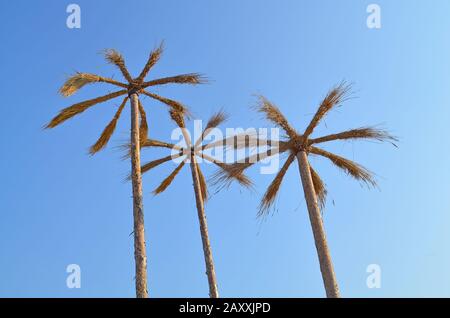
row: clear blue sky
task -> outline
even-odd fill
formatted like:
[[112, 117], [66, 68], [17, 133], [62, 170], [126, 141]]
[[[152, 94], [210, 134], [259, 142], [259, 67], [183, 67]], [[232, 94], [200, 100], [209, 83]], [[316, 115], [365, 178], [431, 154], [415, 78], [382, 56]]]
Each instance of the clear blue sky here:
[[[76, 0], [82, 11], [82, 29], [67, 29], [66, 22], [68, 1], [17, 1], [0, 3], [0, 59], [2, 74], [0, 120], [1, 167], [0, 206], [0, 296], [115, 297], [134, 297], [134, 265], [132, 245], [132, 205], [130, 184], [122, 182], [130, 163], [119, 160], [122, 154], [113, 148], [128, 139], [129, 115], [126, 111], [107, 150], [91, 158], [86, 152], [113, 115], [116, 102], [99, 105], [52, 131], [42, 131], [42, 126], [62, 108], [108, 91], [107, 87], [90, 87], [66, 100], [56, 94], [67, 75], [79, 70], [120, 78], [118, 71], [105, 63], [98, 51], [112, 47], [122, 52], [132, 73], [139, 72], [150, 50], [164, 38], [167, 52], [151, 74], [156, 77], [195, 71], [205, 73], [213, 83], [200, 87], [165, 86], [156, 92], [187, 103], [198, 118], [206, 118], [222, 106], [232, 115], [228, 127], [270, 126], [248, 108], [254, 103], [253, 93], [262, 93], [275, 102], [298, 129], [304, 128], [327, 89], [344, 78], [355, 83], [356, 98], [330, 114], [317, 131], [317, 135], [370, 124], [380, 124], [402, 139], [398, 149], [378, 143], [350, 143], [327, 145], [328, 149], [358, 161], [377, 174], [380, 190], [368, 191], [323, 160], [312, 160], [328, 186], [330, 197], [323, 217], [342, 294], [349, 297], [450, 296], [450, 242], [449, 150], [450, 86], [449, 1], [376, 1], [382, 8], [382, 29], [376, 30], [366, 28], [366, 6], [374, 1], [88, 1]], [[276, 213], [262, 222], [255, 219], [259, 198], [274, 176], [259, 175], [256, 168], [249, 173], [257, 185], [254, 194], [234, 186], [213, 196], [206, 207], [221, 297], [285, 297], [325, 296], [297, 169], [292, 165], [280, 192]], [[150, 294], [155, 297], [208, 296], [207, 284], [189, 169], [185, 169], [166, 193], [156, 198], [150, 193], [175, 165], [170, 163], [144, 176], [145, 212]], [[148, 113], [151, 137], [168, 140], [173, 126], [164, 107], [147, 99], [144, 103]], [[66, 265], [74, 263], [82, 266], [82, 289], [66, 288]], [[382, 268], [381, 289], [366, 288], [366, 267], [374, 262]], [[143, 160], [152, 160], [163, 153], [144, 151]], [[205, 174], [210, 175], [213, 169], [205, 164]]]

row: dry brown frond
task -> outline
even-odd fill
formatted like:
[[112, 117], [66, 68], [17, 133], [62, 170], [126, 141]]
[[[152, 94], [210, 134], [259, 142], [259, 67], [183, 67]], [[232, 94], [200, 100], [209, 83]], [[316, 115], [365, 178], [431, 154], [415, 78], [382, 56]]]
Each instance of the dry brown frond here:
[[197, 140], [195, 143], [195, 146], [198, 146], [211, 131], [211, 130], [215, 128], [228, 119], [228, 115], [222, 110], [220, 110], [211, 117], [208, 121], [201, 135]]
[[325, 185], [321, 179], [318, 173], [313, 169], [311, 165], [310, 166], [310, 170], [312, 178], [312, 180], [314, 188], [317, 198], [320, 209], [322, 209], [325, 207], [327, 192]]
[[346, 100], [349, 96], [351, 89], [351, 85], [350, 85], [343, 81], [329, 91], [321, 103], [317, 111], [305, 131], [304, 135], [305, 139], [309, 137], [322, 118], [324, 118], [327, 113], [334, 107], [340, 104]]
[[181, 170], [183, 167], [185, 163], [185, 161], [182, 161], [170, 175], [162, 181], [162, 183], [158, 186], [159, 187], [152, 192], [156, 195], [164, 191], [172, 182], [176, 176]]
[[[159, 147], [164, 148], [173, 149], [181, 151], [183, 150], [183, 148], [176, 145], [159, 141], [150, 139], [146, 139], [140, 146], [142, 147], [140, 148], [151, 147]], [[125, 153], [122, 157], [123, 160], [128, 159], [131, 157], [131, 150], [130, 145], [128, 142], [127, 144], [123, 144], [118, 147], [120, 151], [124, 151]]]
[[227, 164], [214, 161], [214, 163], [220, 168], [210, 177], [209, 182], [214, 186], [229, 187], [233, 181], [236, 181], [243, 186], [247, 188], [252, 188], [253, 184], [252, 181], [242, 172], [246, 169], [235, 164]]
[[229, 116], [222, 110], [221, 110], [216, 113], [209, 119], [205, 128], [204, 131], [206, 131], [209, 129], [214, 128], [218, 126], [227, 120]]
[[147, 140], [148, 134], [148, 126], [147, 119], [146, 115], [145, 110], [140, 100], [138, 100], [138, 106], [140, 115], [140, 119], [139, 136], [140, 144]]
[[207, 187], [206, 180], [200, 168], [198, 163], [196, 163], [195, 166], [196, 167], [199, 178], [200, 187], [201, 191], [201, 195], [203, 199], [204, 202], [208, 200], [208, 191]]
[[329, 152], [319, 148], [315, 147], [310, 147], [309, 152], [313, 154], [322, 156], [327, 158], [334, 164], [348, 174], [357, 180], [360, 181], [369, 186], [376, 186], [376, 183], [372, 176], [371, 172], [362, 166], [352, 161]]
[[92, 156], [93, 155], [105, 147], [110, 139], [115, 129], [118, 120], [124, 107], [125, 107], [128, 97], [125, 97], [123, 101], [119, 107], [113, 118], [103, 131], [100, 137], [95, 144], [90, 147], [89, 152]]
[[157, 100], [165, 104], [175, 110], [184, 114], [189, 117], [189, 112], [185, 106], [178, 102], [164, 97], [162, 97], [156, 94], [148, 92], [149, 91], [142, 90], [141, 92], [145, 95]]
[[270, 209], [274, 202], [279, 189], [283, 179], [289, 167], [296, 158], [296, 154], [290, 154], [286, 161], [272, 182], [267, 189], [262, 199], [259, 207], [258, 216], [259, 217], [266, 215]]
[[388, 141], [395, 145], [395, 141], [399, 140], [395, 137], [391, 136], [387, 131], [382, 130], [372, 127], [362, 127], [360, 128], [354, 129], [335, 134], [332, 134], [318, 138], [312, 139], [309, 140], [309, 144], [316, 144], [331, 141], [337, 140], [360, 139], [371, 139], [381, 141]]
[[284, 129], [287, 134], [292, 138], [296, 138], [294, 137], [297, 136], [297, 132], [295, 130], [288, 122], [277, 106], [276, 106], [269, 101], [263, 95], [258, 96], [259, 101], [256, 107], [256, 110], [261, 113], [264, 113], [267, 119], [277, 125]]
[[127, 90], [122, 90], [92, 99], [75, 104], [60, 111], [60, 113], [51, 120], [44, 128], [52, 128], [58, 125], [74, 116], [79, 114], [83, 112], [90, 107], [99, 103], [105, 102], [109, 100], [123, 95], [127, 93]]
[[84, 86], [88, 84], [98, 82], [102, 82], [112, 84], [126, 89], [127, 85], [111, 79], [88, 73], [81, 73], [77, 72], [77, 73], [68, 78], [63, 85], [59, 90], [60, 94], [65, 97], [71, 96]]
[[169, 111], [171, 119], [181, 128], [185, 128], [185, 123], [183, 113], [180, 112], [173, 109], [172, 109]]
[[207, 78], [201, 74], [197, 73], [189, 73], [187, 74], [183, 74], [175, 76], [167, 77], [153, 80], [143, 83], [143, 88], [160, 85], [171, 84], [189, 84], [194, 85], [199, 84], [203, 84], [208, 82]]
[[143, 174], [156, 167], [163, 163], [170, 161], [170, 160], [178, 158], [182, 156], [183, 154], [179, 153], [181, 154], [171, 155], [169, 155], [165, 157], [155, 160], [149, 162], [141, 166], [141, 173]]
[[141, 147], [159, 147], [172, 149], [176, 149], [181, 150], [182, 148], [177, 146], [174, 144], [163, 142], [156, 140], [150, 139], [146, 139], [141, 145]]
[[159, 46], [159, 47], [153, 50], [150, 54], [145, 66], [144, 67], [137, 79], [138, 82], [143, 81], [152, 67], [158, 62], [163, 52], [164, 48], [164, 42], [162, 41]]
[[109, 63], [114, 64], [118, 67], [126, 80], [127, 80], [130, 84], [133, 80], [127, 69], [125, 65], [125, 62], [123, 57], [120, 53], [113, 49], [107, 49], [104, 51], [105, 57], [106, 59]]

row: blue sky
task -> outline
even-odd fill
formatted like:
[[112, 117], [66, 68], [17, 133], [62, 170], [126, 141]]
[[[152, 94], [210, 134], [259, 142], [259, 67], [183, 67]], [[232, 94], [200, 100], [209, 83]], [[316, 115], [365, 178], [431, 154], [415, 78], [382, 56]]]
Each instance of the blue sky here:
[[[125, 111], [107, 150], [91, 158], [86, 153], [113, 115], [118, 101], [99, 105], [54, 130], [44, 131], [41, 127], [63, 107], [108, 92], [108, 86], [89, 87], [66, 100], [56, 93], [65, 78], [76, 70], [121, 78], [118, 71], [105, 63], [99, 51], [113, 47], [123, 53], [131, 73], [140, 72], [150, 50], [165, 39], [166, 53], [151, 74], [152, 78], [189, 72], [204, 72], [213, 82], [200, 87], [167, 86], [156, 91], [189, 105], [196, 117], [205, 119], [222, 107], [232, 115], [227, 127], [271, 127], [250, 109], [258, 92], [275, 102], [298, 130], [304, 129], [328, 88], [344, 79], [353, 82], [356, 97], [331, 113], [315, 132], [320, 135], [369, 124], [379, 124], [400, 138], [399, 148], [370, 142], [332, 143], [325, 148], [361, 163], [376, 173], [380, 189], [368, 191], [322, 159], [311, 159], [329, 188], [329, 200], [323, 216], [341, 293], [346, 297], [450, 296], [449, 205], [448, 187], [450, 150], [448, 146], [450, 90], [450, 47], [448, 39], [450, 3], [446, 1], [377, 1], [381, 7], [382, 29], [368, 29], [366, 7], [375, 1], [137, 1], [75, 1], [81, 8], [82, 29], [68, 29], [66, 23], [68, 1], [5, 1], [0, 4], [2, 50], [0, 56], [2, 74], [0, 120], [2, 181], [0, 188], [0, 297], [134, 297], [131, 185], [122, 181], [130, 167], [116, 148], [128, 138], [129, 114]], [[274, 176], [260, 175], [257, 168], [248, 172], [257, 185], [253, 193], [235, 186], [213, 195], [206, 208], [221, 297], [323, 297], [324, 291], [298, 172], [293, 164], [284, 180], [274, 214], [263, 222], [255, 218], [259, 199]], [[208, 291], [189, 169], [185, 169], [166, 192], [156, 198], [150, 193], [175, 166], [170, 163], [144, 176], [145, 214], [149, 275], [149, 292], [152, 297], [205, 297]], [[151, 137], [168, 141], [173, 127], [163, 105], [145, 99]], [[66, 266], [73, 263], [81, 265], [82, 288], [66, 288]], [[367, 265], [378, 264], [381, 268], [381, 289], [366, 288]], [[142, 161], [158, 158], [163, 152], [143, 151]], [[214, 169], [204, 164], [205, 174], [210, 175]]]

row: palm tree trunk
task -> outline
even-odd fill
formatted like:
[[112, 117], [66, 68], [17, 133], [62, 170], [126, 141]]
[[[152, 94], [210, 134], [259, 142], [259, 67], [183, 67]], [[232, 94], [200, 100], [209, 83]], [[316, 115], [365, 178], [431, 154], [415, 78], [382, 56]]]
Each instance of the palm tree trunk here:
[[339, 298], [340, 296], [338, 284], [335, 275], [332, 262], [331, 257], [327, 243], [323, 222], [318, 204], [316, 195], [313, 184], [307, 155], [305, 151], [300, 151], [297, 155], [302, 184], [309, 214], [311, 224], [316, 248], [318, 255], [322, 276], [326, 292], [327, 298]]
[[206, 267], [206, 273], [208, 278], [209, 288], [209, 296], [212, 298], [218, 298], [219, 296], [214, 266], [211, 247], [208, 233], [206, 216], [204, 210], [204, 203], [202, 198], [199, 178], [195, 154], [191, 150], [190, 162], [195, 194], [198, 215], [200, 226], [200, 230], [203, 248]]
[[134, 236], [135, 275], [136, 297], [139, 298], [148, 298], [147, 283], [147, 263], [145, 241], [144, 216], [143, 213], [143, 203], [142, 184], [140, 162], [139, 122], [138, 95], [135, 93], [130, 94], [131, 106], [131, 162], [133, 202]]

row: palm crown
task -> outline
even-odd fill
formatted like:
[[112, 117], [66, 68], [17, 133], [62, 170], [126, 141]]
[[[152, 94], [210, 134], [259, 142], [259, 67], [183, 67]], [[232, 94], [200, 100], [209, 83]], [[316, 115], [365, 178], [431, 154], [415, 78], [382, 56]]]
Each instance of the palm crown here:
[[[212, 157], [203, 151], [223, 144], [223, 141], [215, 141], [204, 145], [204, 141], [211, 131], [226, 120], [227, 116], [224, 112], [220, 111], [215, 114], [210, 118], [201, 135], [194, 143], [186, 131], [185, 122], [182, 114], [175, 110], [171, 110], [170, 115], [172, 119], [182, 131], [186, 146], [184, 147], [170, 143], [149, 139], [145, 140], [142, 144], [142, 148], [149, 147], [161, 147], [170, 149], [177, 152], [162, 158], [145, 163], [141, 167], [142, 174], [166, 162], [180, 158], [182, 159], [178, 165], [161, 183], [152, 193], [158, 194], [164, 191], [172, 182], [192, 155], [196, 156], [214, 164], [222, 170], [225, 171], [229, 170], [229, 165], [217, 158]], [[203, 200], [207, 200], [208, 194], [206, 180], [197, 162], [195, 162], [195, 167], [198, 172], [202, 196]], [[243, 174], [236, 174], [232, 178], [244, 186], [251, 186], [251, 181]]]
[[[289, 152], [287, 159], [264, 194], [260, 204], [258, 215], [261, 216], [267, 214], [274, 202], [283, 179], [289, 167], [295, 160], [297, 155], [300, 151], [327, 158], [337, 167], [353, 178], [370, 186], [375, 186], [376, 184], [371, 172], [357, 163], [317, 147], [316, 145], [331, 141], [342, 140], [369, 139], [381, 141], [390, 141], [393, 145], [397, 139], [385, 131], [374, 127], [363, 127], [349, 130], [316, 138], [311, 138], [313, 131], [330, 110], [348, 99], [351, 86], [343, 82], [330, 90], [320, 104], [310, 123], [302, 134], [297, 132], [289, 123], [278, 107], [263, 96], [259, 96], [259, 100], [256, 109], [259, 113], [263, 113], [268, 120], [284, 130], [286, 136], [274, 147], [265, 152], [247, 157], [243, 163], [233, 164], [224, 171], [219, 171], [215, 177], [224, 180], [232, 179], [257, 162], [274, 155]], [[314, 188], [319, 204], [323, 207], [326, 200], [327, 191], [324, 183], [317, 172], [309, 165]], [[270, 145], [274, 145], [273, 141], [265, 140]]]
[[[124, 59], [120, 53], [113, 49], [105, 50], [105, 57], [108, 62], [117, 66], [125, 79], [127, 83], [123, 83], [110, 78], [88, 73], [77, 73], [66, 80], [66, 81], [59, 91], [62, 96], [67, 97], [72, 95], [87, 84], [98, 83], [107, 83], [122, 89], [99, 97], [77, 103], [64, 109], [47, 124], [44, 128], [53, 128], [93, 106], [113, 99], [125, 95], [113, 118], [103, 131], [100, 137], [95, 144], [91, 146], [89, 151], [92, 155], [105, 147], [114, 131], [118, 120], [131, 94], [135, 93], [144, 95], [156, 100], [181, 113], [185, 113], [186, 109], [181, 103], [148, 91], [147, 89], [151, 87], [168, 84], [200, 84], [206, 82], [206, 79], [201, 75], [197, 73], [191, 73], [167, 77], [146, 81], [145, 79], [151, 69], [159, 60], [163, 52], [163, 42], [160, 46], [151, 52], [145, 65], [138, 77], [132, 78], [126, 67]], [[140, 140], [145, 140], [148, 130], [146, 115], [144, 109], [139, 100], [140, 128]]]

